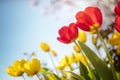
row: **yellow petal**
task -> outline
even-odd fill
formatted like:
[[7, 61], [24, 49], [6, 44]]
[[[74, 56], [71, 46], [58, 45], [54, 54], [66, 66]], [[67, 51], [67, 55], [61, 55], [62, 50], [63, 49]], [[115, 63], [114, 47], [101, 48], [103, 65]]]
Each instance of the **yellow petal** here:
[[6, 68], [6, 72], [10, 75], [15, 77], [20, 76], [23, 74], [22, 69], [20, 67], [10, 66]]
[[86, 42], [87, 39], [86, 32], [82, 31], [80, 31], [78, 36], [78, 40], [82, 42]]
[[[73, 54], [74, 60], [75, 62], [79, 62], [79, 61], [83, 63], [85, 65], [87, 65], [87, 63], [85, 59], [88, 59], [86, 58], [88, 57], [81, 55], [83, 54], [78, 53], [74, 53], [76, 54]], [[87, 60], [87, 61], [88, 61], [89, 60]]]
[[113, 37], [108, 39], [108, 43], [114, 46], [115, 45], [120, 45], [120, 33], [116, 32], [111, 36]]
[[38, 73], [41, 67], [40, 61], [37, 59], [36, 58], [32, 59], [30, 62], [26, 62], [23, 67], [23, 71], [26, 73], [27, 73], [28, 76], [32, 76], [37, 73]]
[[71, 65], [74, 61], [72, 57], [73, 56], [67, 55], [66, 56], [68, 66]]

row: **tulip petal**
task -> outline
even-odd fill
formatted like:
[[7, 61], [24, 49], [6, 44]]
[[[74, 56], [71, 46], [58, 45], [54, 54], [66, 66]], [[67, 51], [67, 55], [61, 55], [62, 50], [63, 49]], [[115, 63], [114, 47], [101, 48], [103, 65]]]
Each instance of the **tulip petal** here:
[[94, 25], [96, 22], [100, 24], [101, 26], [102, 22], [102, 14], [99, 8], [95, 7], [88, 7], [85, 9], [85, 13], [90, 16], [93, 22]]
[[57, 37], [57, 41], [58, 39], [59, 41], [67, 44], [73, 42], [78, 36], [78, 28], [77, 28], [75, 23], [71, 23], [67, 28], [67, 26], [63, 26], [58, 32], [60, 36], [61, 37]]
[[68, 40], [72, 39], [71, 38], [69, 34], [70, 33], [71, 33], [68, 27], [64, 26], [59, 30], [59, 35], [62, 37], [67, 39]]
[[61, 37], [57, 37], [57, 40], [63, 43], [68, 44], [70, 43], [70, 41], [65, 39], [66, 38]]
[[86, 26], [91, 26], [93, 24], [92, 20], [89, 15], [82, 11], [81, 11], [77, 13], [76, 16], [77, 21], [81, 23], [88, 25]]
[[77, 38], [78, 36], [78, 28], [77, 28], [75, 23], [72, 23], [68, 26], [71, 26], [69, 28], [70, 32], [69, 30], [69, 36], [72, 38]]
[[120, 34], [120, 17], [118, 15], [115, 19], [115, 28]]
[[[75, 17], [76, 17], [77, 23], [76, 23], [79, 28], [85, 31], [92, 31], [90, 32], [94, 31], [101, 26], [102, 22], [102, 14], [99, 8], [95, 7], [88, 7], [84, 10], [86, 11], [81, 11], [77, 13]], [[92, 26], [92, 30], [91, 28]]]
[[77, 22], [76, 25], [82, 30], [86, 31], [90, 31], [90, 28], [88, 27], [89, 26], [83, 23]]
[[115, 5], [114, 11], [116, 14], [120, 16], [120, 0], [116, 6]]

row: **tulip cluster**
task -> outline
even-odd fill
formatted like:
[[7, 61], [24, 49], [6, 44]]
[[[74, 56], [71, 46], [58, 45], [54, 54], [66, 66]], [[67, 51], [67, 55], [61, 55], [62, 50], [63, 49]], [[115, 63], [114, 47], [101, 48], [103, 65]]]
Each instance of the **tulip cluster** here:
[[12, 66], [9, 66], [6, 70], [8, 74], [15, 77], [22, 76], [24, 72], [25, 73], [29, 76], [32, 76], [39, 72], [41, 67], [40, 61], [37, 59], [35, 58], [30, 61], [27, 61], [23, 59], [19, 61], [20, 60], [15, 61]]
[[9, 75], [17, 77], [17, 76], [21, 76], [23, 73], [23, 69], [22, 71], [23, 67], [25, 62], [26, 64], [26, 60], [23, 59], [19, 61], [18, 60], [14, 62], [12, 66], [9, 66], [6, 70]]
[[[102, 12], [98, 7], [94, 7], [90, 6], [91, 7], [87, 7], [84, 11], [80, 11], [75, 15], [76, 21], [75, 23], [72, 23], [68, 26], [63, 26], [58, 32], [60, 37], [57, 37], [58, 40], [63, 43], [68, 44], [74, 42], [76, 46], [74, 46], [74, 50], [76, 50], [76, 52], [80, 52], [81, 55], [85, 56], [83, 62], [84, 60], [87, 64], [89, 59], [90, 63], [90, 64], [86, 65], [89, 66], [86, 68], [90, 69], [90, 74], [91, 72], [92, 78], [93, 80], [96, 79], [95, 76], [91, 70], [91, 69], [96, 71], [101, 78], [99, 79], [105, 80], [107, 79], [110, 80], [110, 78], [108, 79], [108, 76], [105, 77], [98, 67], [100, 67], [100, 64], [102, 65], [103, 65], [104, 64], [104, 66], [105, 67], [101, 66], [101, 68], [103, 71], [102, 67], [104, 68], [106, 67], [106, 70], [109, 72], [105, 73], [110, 76], [111, 74], [111, 80], [118, 80], [118, 79], [115, 68], [113, 59], [112, 58], [110, 51], [107, 46], [107, 44], [104, 40], [102, 33], [99, 32], [103, 30], [99, 28], [102, 26], [103, 19]], [[81, 41], [76, 42], [78, 37], [79, 30], [78, 29], [89, 32], [93, 33], [92, 34], [92, 42], [96, 47], [98, 50], [97, 42], [96, 38], [97, 39], [98, 37], [101, 42], [101, 45], [105, 51], [107, 60], [108, 58], [108, 63], [106, 63], [110, 65], [110, 69], [106, 64], [102, 63], [104, 62], [98, 57], [97, 56], [91, 49], [87, 48], [85, 44], [82, 43], [82, 41], [84, 42], [84, 40]], [[114, 33], [112, 38], [108, 39], [109, 44], [114, 45], [118, 45], [117, 52], [115, 53], [119, 54], [119, 44], [120, 34], [120, 3], [119, 1], [117, 5], [116, 5], [114, 10], [117, 15], [115, 19], [115, 23], [114, 28], [119, 32], [116, 32]], [[69, 57], [65, 56], [67, 57], [63, 58], [61, 62], [59, 67], [60, 69], [64, 69], [64, 66], [67, 66], [71, 64], [73, 60]], [[96, 57], [94, 60], [92, 55], [91, 57], [90, 53], [95, 55], [93, 56]], [[87, 79], [84, 74], [82, 77], [87, 80]], [[97, 36], [95, 39], [94, 35], [98, 35]], [[80, 38], [82, 38], [85, 36], [80, 36]], [[93, 61], [96, 60], [99, 59], [98, 61]], [[67, 62], [65, 62], [66, 60], [67, 58]], [[98, 62], [100, 63], [99, 65]], [[80, 60], [79, 62], [81, 62]], [[94, 66], [94, 70], [93, 68]]]

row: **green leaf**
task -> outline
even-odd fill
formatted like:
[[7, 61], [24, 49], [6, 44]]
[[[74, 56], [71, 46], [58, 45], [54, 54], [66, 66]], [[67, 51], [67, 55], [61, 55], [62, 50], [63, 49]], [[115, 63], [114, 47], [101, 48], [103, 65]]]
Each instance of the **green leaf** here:
[[98, 74], [94, 69], [93, 72], [94, 76], [95, 75], [96, 80], [101, 80]]
[[74, 78], [76, 80], [85, 80], [83, 77], [76, 74], [72, 72], [70, 72], [72, 76], [72, 78]]
[[50, 73], [50, 75], [53, 79], [54, 80], [61, 80], [56, 74], [52, 73]]
[[81, 77], [82, 76], [87, 80], [91, 80], [91, 79], [88, 74], [88, 71], [86, 67], [83, 63], [80, 62], [80, 67], [79, 65], [80, 73]]
[[120, 80], [120, 72], [117, 72], [117, 76], [118, 80]]
[[112, 73], [105, 62], [100, 59], [92, 50], [83, 43], [81, 42], [79, 42], [81, 48], [87, 57], [94, 67], [96, 71], [100, 76], [102, 79], [103, 80], [115, 80], [113, 79], [114, 77]]
[[[44, 69], [40, 72], [45, 75], [47, 75], [47, 74], [51, 76], [53, 79], [54, 80], [62, 80], [58, 77], [60, 76], [58, 76], [54, 73], [47, 70], [46, 71], [47, 68]], [[44, 77], [45, 77], [45, 76], [44, 75]]]

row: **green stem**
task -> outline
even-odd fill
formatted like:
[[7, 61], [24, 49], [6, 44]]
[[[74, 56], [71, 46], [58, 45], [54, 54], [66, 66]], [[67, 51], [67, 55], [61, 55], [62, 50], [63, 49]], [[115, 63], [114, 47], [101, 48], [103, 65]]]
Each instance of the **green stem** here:
[[[92, 78], [92, 80], [96, 80], [94, 76], [94, 75], [93, 71], [86, 58], [83, 52], [81, 50], [81, 54], [82, 54], [85, 61], [88, 65], [88, 67], [90, 71]], [[77, 48], [80, 48], [81, 49], [79, 45], [78, 46], [77, 42], [74, 41], [75, 45], [79, 47]]]
[[105, 51], [109, 61], [110, 65], [110, 67], [114, 76], [114, 79], [117, 80], [117, 77], [115, 69], [112, 58], [111, 57], [109, 50], [106, 45], [101, 35], [97, 29], [97, 34], [100, 40]]
[[55, 64], [53, 58], [51, 54], [49, 54], [50, 58], [55, 69], [57, 76], [58, 74], [58, 72], [55, 66]]

